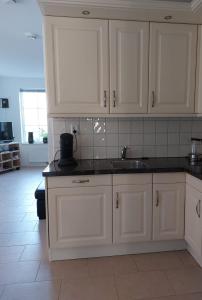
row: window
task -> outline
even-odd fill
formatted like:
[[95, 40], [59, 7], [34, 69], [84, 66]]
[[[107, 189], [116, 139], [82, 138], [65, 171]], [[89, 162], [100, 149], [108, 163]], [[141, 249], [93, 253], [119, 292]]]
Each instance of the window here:
[[20, 90], [20, 96], [21, 118], [22, 140], [22, 142], [27, 143], [28, 141], [28, 132], [33, 132], [33, 136], [35, 144], [36, 143], [42, 143], [44, 137], [47, 137], [47, 112], [46, 95], [44, 90]]

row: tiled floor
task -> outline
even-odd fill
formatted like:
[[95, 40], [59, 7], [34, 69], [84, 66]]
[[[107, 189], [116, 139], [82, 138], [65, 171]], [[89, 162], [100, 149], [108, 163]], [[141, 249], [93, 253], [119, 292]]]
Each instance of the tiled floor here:
[[124, 300], [146, 299], [155, 300], [202, 300], [202, 270], [188, 253], [184, 251], [122, 256], [52, 262], [48, 263], [46, 248], [45, 222], [37, 220], [34, 191], [41, 179], [41, 169], [26, 169], [1, 175], [0, 176], [0, 300]]

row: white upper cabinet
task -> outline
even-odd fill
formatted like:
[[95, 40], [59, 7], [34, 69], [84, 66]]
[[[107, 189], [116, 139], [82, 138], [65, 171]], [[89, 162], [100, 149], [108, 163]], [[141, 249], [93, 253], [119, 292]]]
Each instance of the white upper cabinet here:
[[197, 26], [193, 25], [175, 24], [151, 23], [150, 34], [150, 61], [149, 86], [149, 113], [194, 113], [195, 80], [196, 62], [197, 36]]
[[144, 22], [122, 21], [110, 21], [109, 26], [110, 40], [110, 113], [146, 113], [148, 105], [148, 74], [149, 28], [149, 23]]
[[45, 43], [46, 65], [47, 90], [48, 96], [48, 109], [49, 115], [54, 114], [89, 113], [109, 113], [109, 105], [108, 101], [109, 95], [109, 82], [108, 61], [109, 57], [108, 50], [108, 21], [104, 20], [91, 20], [72, 18], [45, 17]]

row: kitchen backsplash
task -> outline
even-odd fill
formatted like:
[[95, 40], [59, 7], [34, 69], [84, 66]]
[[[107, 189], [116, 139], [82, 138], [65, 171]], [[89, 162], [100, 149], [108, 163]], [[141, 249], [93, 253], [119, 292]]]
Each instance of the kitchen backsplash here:
[[[89, 159], [116, 158], [120, 157], [121, 150], [124, 146], [128, 146], [127, 157], [168, 157], [187, 156], [191, 149], [191, 137], [198, 137], [202, 138], [202, 118], [128, 118], [68, 118], [64, 119], [49, 119], [49, 148], [50, 160], [53, 160], [56, 152], [59, 148], [59, 142], [60, 134], [66, 132], [71, 132], [71, 127], [76, 126], [79, 131], [77, 136], [78, 142], [78, 148], [75, 154], [75, 158]], [[202, 146], [199, 145], [199, 151], [202, 151]]]

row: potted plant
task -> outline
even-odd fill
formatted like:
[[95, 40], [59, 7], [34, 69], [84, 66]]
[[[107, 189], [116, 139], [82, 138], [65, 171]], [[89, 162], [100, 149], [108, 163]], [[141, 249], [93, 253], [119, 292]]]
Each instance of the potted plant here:
[[44, 144], [48, 143], [48, 135], [47, 130], [46, 132], [43, 128], [41, 129], [40, 130], [40, 137], [41, 137]]

